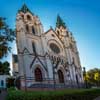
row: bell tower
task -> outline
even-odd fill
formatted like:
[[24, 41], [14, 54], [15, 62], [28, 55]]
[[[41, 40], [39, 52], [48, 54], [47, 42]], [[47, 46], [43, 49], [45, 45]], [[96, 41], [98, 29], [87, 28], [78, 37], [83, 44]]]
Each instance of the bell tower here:
[[25, 3], [20, 10], [18, 12], [18, 18], [19, 16], [24, 23], [24, 26], [27, 34], [35, 35], [39, 35], [38, 36], [42, 34], [43, 32], [43, 28], [42, 23], [41, 23], [39, 18], [37, 18], [39, 17], [33, 14], [35, 13], [32, 13], [26, 5]]
[[66, 56], [66, 58], [69, 68], [68, 68], [70, 72], [71, 74], [72, 72], [71, 76], [71, 80], [72, 80], [76, 83], [77, 80], [75, 76], [78, 76], [78, 80], [81, 82], [80, 76], [82, 76], [81, 67], [79, 56], [78, 51], [76, 44], [76, 42], [73, 36], [72, 32], [69, 31], [64, 22], [58, 14], [57, 18], [56, 27], [56, 33], [59, 38], [63, 44]]
[[59, 38], [63, 35], [65, 34], [62, 34], [62, 32], [67, 31], [66, 25], [65, 24], [59, 15], [57, 15], [56, 30], [56, 32], [59, 37]]
[[17, 37], [17, 42], [18, 52], [23, 52], [23, 51], [26, 47], [28, 51], [29, 50], [32, 54], [32, 52], [37, 50], [34, 49], [35, 50], [31, 50], [34, 48], [30, 48], [33, 47], [29, 45], [32, 44], [27, 42], [31, 42], [34, 41], [35, 43], [35, 40], [39, 40], [39, 38], [44, 31], [43, 32], [43, 27], [41, 22], [40, 21], [39, 17], [35, 15], [34, 16], [34, 12], [33, 14], [26, 5], [25, 3], [19, 11], [18, 9], [18, 13], [16, 19], [16, 29], [17, 33], [16, 31]]
[[[40, 37], [43, 32], [43, 27], [38, 16], [34, 15], [34, 13], [32, 13], [26, 5], [25, 3], [19, 11], [18, 11], [16, 19], [16, 40], [17, 44], [18, 60], [19, 76], [26, 77], [33, 77], [32, 70], [30, 67], [33, 60], [36, 56], [36, 55], [40, 55], [43, 54], [42, 46], [41, 41], [41, 37]], [[25, 84], [23, 86], [26, 84], [22, 82], [21, 84]]]

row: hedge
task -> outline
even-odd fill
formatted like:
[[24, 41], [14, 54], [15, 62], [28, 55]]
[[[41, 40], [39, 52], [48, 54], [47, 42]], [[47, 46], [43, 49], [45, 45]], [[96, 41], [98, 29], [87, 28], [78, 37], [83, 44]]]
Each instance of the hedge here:
[[16, 90], [9, 89], [8, 92], [7, 100], [92, 100], [98, 96], [100, 96], [100, 89], [90, 89], [86, 90], [82, 89], [83, 90], [79, 89], [81, 90], [76, 89], [78, 90], [71, 90], [73, 89], [69, 90], [71, 89], [60, 91], [39, 91], [27, 92]]

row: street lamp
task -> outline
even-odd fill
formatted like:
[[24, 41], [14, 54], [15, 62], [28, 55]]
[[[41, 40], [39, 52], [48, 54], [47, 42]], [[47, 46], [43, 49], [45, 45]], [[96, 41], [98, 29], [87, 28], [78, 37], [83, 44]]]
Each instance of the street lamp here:
[[85, 84], [85, 88], [87, 88], [87, 84], [86, 73], [86, 69], [87, 68], [83, 67], [83, 75]]

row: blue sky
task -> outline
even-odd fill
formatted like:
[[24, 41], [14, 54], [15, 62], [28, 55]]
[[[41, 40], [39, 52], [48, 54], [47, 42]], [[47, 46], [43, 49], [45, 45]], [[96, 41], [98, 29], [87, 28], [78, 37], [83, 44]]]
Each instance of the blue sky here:
[[[98, 0], [27, 0], [25, 1], [30, 10], [36, 15], [38, 15], [44, 27], [44, 30], [47, 31], [50, 27], [51, 25], [54, 29], [55, 27], [57, 14], [61, 14], [60, 15], [65, 22], [70, 31], [72, 32], [77, 42], [78, 49], [80, 54], [81, 63], [82, 67], [85, 66], [87, 70], [92, 68], [96, 67], [100, 68], [100, 46], [99, 42], [100, 38], [100, 1]], [[0, 0], [0, 16], [8, 18], [7, 19], [7, 23], [8, 23], [10, 27], [15, 28], [16, 20], [16, 16], [18, 9], [20, 9], [23, 4], [24, 0]], [[15, 43], [13, 43], [12, 47], [12, 53], [16, 53]], [[7, 60], [11, 62], [12, 58], [11, 57], [11, 52], [8, 57], [3, 60]]]

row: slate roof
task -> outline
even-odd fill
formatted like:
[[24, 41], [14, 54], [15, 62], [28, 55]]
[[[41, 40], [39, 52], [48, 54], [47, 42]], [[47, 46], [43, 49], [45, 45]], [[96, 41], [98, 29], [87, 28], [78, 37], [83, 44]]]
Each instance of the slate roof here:
[[26, 4], [23, 4], [22, 8], [19, 10], [17, 11], [20, 12], [27, 13], [28, 12], [32, 14], [33, 15], [34, 15], [27, 6]]

